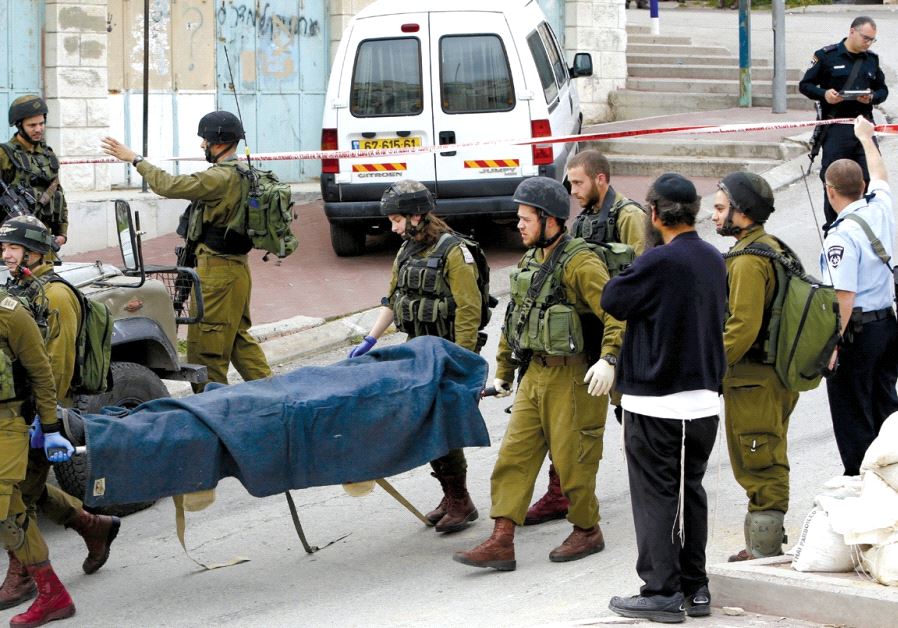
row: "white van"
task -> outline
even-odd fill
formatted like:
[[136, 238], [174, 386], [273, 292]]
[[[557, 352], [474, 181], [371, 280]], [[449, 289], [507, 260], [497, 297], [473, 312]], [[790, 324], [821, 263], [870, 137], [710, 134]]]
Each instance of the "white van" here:
[[[415, 0], [378, 0], [354, 17], [343, 34], [333, 65], [326, 96], [322, 132], [322, 149], [333, 150], [451, 144], [500, 139], [515, 139], [579, 133], [582, 122], [578, 93], [571, 78], [592, 75], [592, 59], [586, 52], [575, 55], [573, 68], [567, 66], [555, 36], [536, 0]], [[382, 192], [394, 181], [407, 178], [423, 182], [435, 195], [439, 214], [448, 217], [514, 217], [516, 209], [510, 196], [523, 178], [539, 175], [561, 180], [575, 144], [527, 146], [494, 145], [449, 152], [322, 160], [321, 188], [334, 251], [342, 257], [364, 253], [366, 232], [387, 225], [378, 208]]]

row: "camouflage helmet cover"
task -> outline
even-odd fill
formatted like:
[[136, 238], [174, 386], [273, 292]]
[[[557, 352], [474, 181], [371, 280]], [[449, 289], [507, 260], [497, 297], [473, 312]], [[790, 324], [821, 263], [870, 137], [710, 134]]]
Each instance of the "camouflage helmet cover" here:
[[435, 202], [429, 189], [420, 182], [408, 179], [404, 179], [390, 185], [382, 195], [380, 207], [381, 213], [386, 216], [393, 214], [408, 215], [423, 215], [435, 210]]
[[53, 243], [53, 236], [45, 224], [33, 216], [19, 216], [8, 219], [0, 227], [0, 242], [22, 245], [25, 249], [43, 254], [48, 253]]
[[570, 214], [570, 196], [565, 186], [553, 179], [545, 177], [534, 177], [523, 180], [518, 186], [513, 195], [514, 202], [534, 207], [545, 214], [556, 218], [563, 222], [567, 220]]
[[30, 117], [40, 115], [46, 115], [49, 111], [46, 103], [43, 99], [36, 95], [24, 95], [15, 99], [10, 106], [8, 114], [9, 125], [14, 126], [23, 120]]

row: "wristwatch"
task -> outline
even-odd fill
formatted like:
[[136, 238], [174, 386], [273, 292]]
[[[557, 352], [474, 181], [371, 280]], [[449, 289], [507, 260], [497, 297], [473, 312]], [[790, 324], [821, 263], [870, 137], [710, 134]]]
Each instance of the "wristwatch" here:
[[602, 356], [599, 358], [605, 361], [612, 366], [616, 366], [618, 361], [616, 356], [612, 354], [607, 354]]
[[131, 163], [135, 168], [142, 160], [143, 162], [144, 158], [142, 155], [136, 155], [132, 161]]

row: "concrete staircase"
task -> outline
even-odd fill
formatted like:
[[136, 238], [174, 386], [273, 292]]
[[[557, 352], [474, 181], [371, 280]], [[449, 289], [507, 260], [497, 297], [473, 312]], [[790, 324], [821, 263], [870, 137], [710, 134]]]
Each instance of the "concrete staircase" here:
[[[651, 35], [649, 26], [627, 26], [628, 40], [627, 56], [628, 76], [625, 89], [614, 92], [608, 97], [616, 120], [621, 120], [676, 113], [724, 109], [739, 106], [739, 60], [725, 48], [693, 45], [690, 37]], [[752, 59], [752, 107], [771, 107], [773, 70], [768, 59]], [[790, 69], [786, 71], [787, 87], [787, 108], [792, 109], [813, 110], [813, 103], [798, 92], [797, 84], [803, 74], [800, 70]]]
[[[736, 122], [726, 110], [739, 107], [738, 59], [722, 47], [693, 45], [689, 37], [651, 35], [648, 27], [627, 26], [629, 41], [627, 50], [628, 76], [625, 89], [611, 93], [609, 100], [617, 122], [641, 118], [716, 111], [696, 124], [716, 124]], [[675, 171], [691, 177], [720, 178], [734, 171], [743, 170], [760, 173], [807, 152], [807, 145], [777, 136], [751, 140], [729, 136], [678, 135], [667, 137], [640, 137], [581, 143], [581, 148], [596, 148], [609, 158], [613, 175], [653, 177], [664, 171]], [[753, 107], [772, 107], [771, 83], [773, 71], [768, 59], [754, 59], [752, 71]], [[813, 104], [796, 90], [801, 74], [800, 70], [787, 70], [787, 107], [791, 110], [808, 111], [807, 118], [813, 118]], [[657, 124], [664, 126], [679, 126], [679, 121], [659, 120]], [[653, 125], [650, 121], [640, 121], [640, 126]]]

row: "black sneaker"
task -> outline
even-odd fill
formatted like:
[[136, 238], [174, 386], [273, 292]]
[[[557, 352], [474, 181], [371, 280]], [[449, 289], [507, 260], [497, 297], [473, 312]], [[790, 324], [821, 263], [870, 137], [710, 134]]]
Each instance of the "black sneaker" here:
[[699, 589], [685, 599], [685, 608], [686, 614], [690, 617], [705, 617], [711, 615], [711, 598], [708, 586], [704, 585]]
[[679, 623], [684, 622], [686, 617], [683, 594], [678, 592], [669, 596], [658, 595], [650, 596], [638, 595], [626, 598], [616, 596], [612, 598], [609, 604], [609, 609], [623, 617], [647, 619], [651, 621], [662, 623]]

